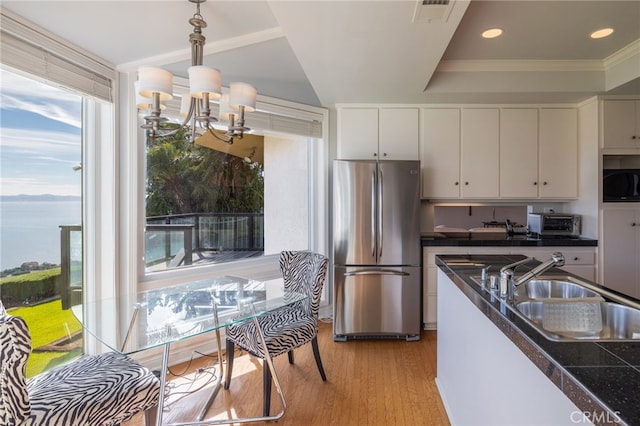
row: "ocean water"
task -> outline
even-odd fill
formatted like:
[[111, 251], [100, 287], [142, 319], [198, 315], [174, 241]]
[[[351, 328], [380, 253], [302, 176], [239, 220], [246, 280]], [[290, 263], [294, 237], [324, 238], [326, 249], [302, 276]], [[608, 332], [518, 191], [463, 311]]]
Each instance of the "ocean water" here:
[[[81, 201], [2, 201], [0, 203], [0, 270], [18, 267], [24, 262], [35, 261], [40, 263], [45, 262], [60, 264], [60, 225], [81, 225]], [[79, 256], [80, 241], [72, 241], [72, 258]]]

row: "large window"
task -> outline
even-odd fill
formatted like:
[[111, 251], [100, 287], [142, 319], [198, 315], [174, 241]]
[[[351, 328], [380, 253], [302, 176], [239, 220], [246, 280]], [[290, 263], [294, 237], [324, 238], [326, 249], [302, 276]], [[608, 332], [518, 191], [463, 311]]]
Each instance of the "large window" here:
[[116, 174], [117, 166], [113, 101], [116, 72], [108, 64], [66, 41], [51, 37], [42, 29], [1, 7], [0, 45], [2, 112], [1, 158], [2, 232], [2, 270], [9, 270], [0, 287], [2, 301], [11, 305], [12, 313], [26, 317], [32, 336], [32, 351], [27, 368], [29, 376], [53, 367], [84, 351], [93, 351], [76, 318], [85, 314], [78, 307], [81, 302], [115, 294], [117, 283], [115, 268], [116, 260]]
[[[146, 170], [144, 259], [146, 273], [196, 266], [214, 265], [278, 254], [282, 249], [314, 250], [314, 216], [311, 212], [318, 191], [322, 191], [323, 185], [317, 186], [318, 169], [324, 171], [323, 164], [324, 158], [318, 158], [317, 144], [323, 144], [319, 139], [306, 136], [261, 130], [259, 123], [251, 133], [229, 145], [206, 133], [194, 142], [182, 131], [170, 136], [146, 140]], [[171, 116], [171, 107], [164, 113]]]
[[0, 68], [1, 95], [0, 132], [0, 239], [0, 268], [2, 276], [0, 283], [0, 298], [11, 314], [23, 317], [30, 328], [33, 350], [27, 365], [27, 375], [32, 376], [82, 353], [82, 329], [69, 308], [82, 302], [82, 264], [83, 260], [82, 229], [82, 160], [81, 115], [82, 97], [70, 92]]

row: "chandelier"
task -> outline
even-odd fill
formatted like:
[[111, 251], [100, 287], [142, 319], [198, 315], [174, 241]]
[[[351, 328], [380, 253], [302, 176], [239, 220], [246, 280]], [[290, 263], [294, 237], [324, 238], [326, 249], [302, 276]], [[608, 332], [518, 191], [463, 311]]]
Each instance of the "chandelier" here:
[[[235, 138], [242, 139], [244, 133], [250, 130], [245, 124], [245, 112], [255, 111], [257, 93], [255, 88], [249, 84], [238, 82], [230, 83], [229, 93], [222, 94], [220, 70], [203, 65], [203, 49], [206, 42], [201, 30], [208, 26], [200, 13], [200, 4], [207, 0], [187, 0], [196, 4], [196, 12], [188, 22], [194, 27], [189, 39], [191, 46], [191, 65], [188, 69], [190, 92], [182, 97], [181, 114], [186, 117], [180, 127], [160, 126], [168, 119], [160, 115], [165, 106], [160, 102], [172, 99], [173, 77], [169, 71], [154, 67], [139, 67], [136, 89], [138, 107], [144, 106], [149, 111], [141, 127], [147, 131], [147, 135], [152, 138], [168, 136], [186, 128], [190, 129], [190, 137], [192, 141], [206, 130], [221, 141], [232, 144]], [[219, 120], [211, 114], [210, 103], [213, 99], [219, 101], [219, 119], [228, 123], [226, 131], [220, 136], [211, 125]]]

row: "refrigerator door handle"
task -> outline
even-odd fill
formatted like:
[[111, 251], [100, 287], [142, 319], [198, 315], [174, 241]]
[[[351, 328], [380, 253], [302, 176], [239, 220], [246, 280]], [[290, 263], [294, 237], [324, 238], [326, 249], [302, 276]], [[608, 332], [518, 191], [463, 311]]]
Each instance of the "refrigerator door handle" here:
[[362, 270], [346, 272], [343, 274], [346, 276], [372, 275], [389, 275], [406, 276], [410, 275], [409, 273], [402, 271], [395, 270], [391, 269], [362, 269]]
[[378, 259], [382, 259], [383, 249], [383, 205], [384, 207], [383, 198], [383, 175], [382, 170], [378, 169], [378, 183], [377, 181], [378, 196], [377, 200], [378, 206], [378, 218], [377, 227], [378, 225], [376, 236], [377, 236], [378, 254]]
[[371, 176], [371, 253], [374, 258], [376, 257], [377, 236], [376, 235], [376, 192], [377, 194], [376, 187], [377, 185], [376, 172], [374, 171]]

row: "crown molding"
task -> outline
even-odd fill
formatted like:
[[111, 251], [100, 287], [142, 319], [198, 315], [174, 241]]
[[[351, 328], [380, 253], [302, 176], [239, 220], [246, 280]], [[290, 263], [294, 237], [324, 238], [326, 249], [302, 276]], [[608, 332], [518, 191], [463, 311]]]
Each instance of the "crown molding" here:
[[640, 57], [640, 39], [638, 39], [613, 54], [602, 60], [443, 60], [439, 64], [435, 72], [530, 72], [595, 71], [605, 71], [635, 57]]
[[446, 60], [439, 63], [436, 72], [547, 72], [570, 71], [604, 71], [605, 68], [602, 60]]
[[604, 66], [605, 64], [605, 69], [609, 69], [626, 61], [633, 58], [633, 57], [638, 56], [638, 62], [640, 67], [640, 39], [638, 39], [603, 60]]

